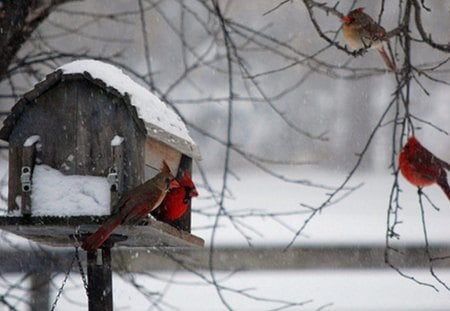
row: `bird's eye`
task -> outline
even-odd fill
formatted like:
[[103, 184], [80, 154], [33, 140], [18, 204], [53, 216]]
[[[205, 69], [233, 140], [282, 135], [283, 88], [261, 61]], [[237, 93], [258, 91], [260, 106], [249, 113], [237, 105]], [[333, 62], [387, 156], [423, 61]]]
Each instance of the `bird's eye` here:
[[170, 178], [166, 178], [165, 181], [166, 184], [168, 184], [172, 181], [171, 180]]

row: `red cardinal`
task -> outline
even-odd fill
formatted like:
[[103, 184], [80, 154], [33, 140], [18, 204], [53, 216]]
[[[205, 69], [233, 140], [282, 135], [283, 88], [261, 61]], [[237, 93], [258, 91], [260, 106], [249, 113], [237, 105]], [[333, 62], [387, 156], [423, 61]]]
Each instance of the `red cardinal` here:
[[448, 183], [446, 170], [450, 170], [450, 164], [446, 163], [435, 156], [418, 142], [418, 141], [414, 136], [410, 136], [399, 157], [399, 165], [402, 175], [412, 184], [418, 187], [422, 187], [437, 183], [441, 188], [450, 200], [450, 188]]
[[156, 176], [126, 193], [122, 197], [114, 208], [118, 212], [111, 217], [94, 233], [83, 241], [82, 248], [87, 251], [96, 251], [108, 238], [114, 229], [121, 224], [133, 224], [145, 217], [161, 203], [165, 197], [168, 190], [179, 187], [179, 183], [174, 180], [174, 176], [170, 173], [170, 169], [164, 161], [163, 168]]
[[343, 17], [342, 19], [344, 23], [342, 29], [344, 38], [347, 44], [354, 50], [367, 49], [376, 49], [380, 54], [387, 67], [393, 72], [397, 72], [398, 69], [393, 61], [388, 56], [383, 46], [383, 41], [386, 40], [386, 32], [384, 28], [377, 23], [368, 15], [363, 12], [364, 8], [358, 8], [348, 13], [348, 15]]
[[179, 188], [171, 189], [158, 209], [155, 210], [152, 214], [155, 218], [161, 221], [167, 222], [171, 222], [176, 220], [180, 218], [186, 211], [192, 198], [198, 196], [198, 193], [194, 184], [188, 172], [184, 171], [179, 182], [180, 186]]

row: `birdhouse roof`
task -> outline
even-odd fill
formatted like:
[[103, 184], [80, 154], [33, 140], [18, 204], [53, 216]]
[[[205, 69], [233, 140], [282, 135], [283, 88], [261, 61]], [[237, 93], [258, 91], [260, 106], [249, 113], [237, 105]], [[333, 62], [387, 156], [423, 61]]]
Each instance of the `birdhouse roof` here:
[[97, 85], [106, 89], [112, 88], [118, 92], [121, 96], [129, 98], [129, 103], [135, 107], [138, 116], [144, 123], [148, 136], [160, 141], [181, 152], [195, 159], [200, 159], [201, 157], [198, 147], [192, 139], [185, 124], [177, 114], [156, 96], [142, 86], [134, 81], [119, 68], [103, 62], [95, 60], [78, 60], [59, 67], [56, 71], [48, 75], [45, 80], [39, 83], [30, 91], [24, 94], [22, 98], [15, 106], [20, 106], [11, 113], [5, 121], [3, 127], [0, 131], [0, 139], [7, 140], [18, 118], [19, 119], [25, 105], [68, 76], [81, 76], [93, 82]]

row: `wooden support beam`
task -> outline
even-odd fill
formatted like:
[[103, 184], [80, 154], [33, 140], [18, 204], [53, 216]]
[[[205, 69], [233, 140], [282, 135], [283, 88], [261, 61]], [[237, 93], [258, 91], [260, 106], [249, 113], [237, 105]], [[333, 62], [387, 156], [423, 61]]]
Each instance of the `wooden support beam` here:
[[[0, 217], [0, 229], [7, 231], [37, 242], [53, 246], [74, 246], [76, 239], [80, 239], [85, 234], [95, 232], [101, 224], [109, 218], [106, 216], [99, 216], [95, 217], [91, 216], [55, 217], [50, 216], [30, 217], [14, 217]], [[123, 241], [117, 243], [121, 246], [155, 248], [174, 248], [178, 249], [187, 248], [199, 248], [204, 246], [204, 240], [185, 231], [179, 230], [165, 223], [148, 218], [146, 222], [138, 225], [122, 225], [115, 229], [114, 233], [126, 237]]]
[[113, 213], [112, 207], [114, 207], [118, 202], [124, 190], [123, 188], [124, 184], [123, 175], [124, 170], [123, 161], [124, 146], [123, 142], [124, 138], [117, 136], [111, 142], [111, 146], [112, 166], [107, 177], [108, 181], [111, 185], [110, 190], [111, 196], [110, 194], [111, 200], [110, 204], [111, 206], [111, 213]]
[[[221, 271], [239, 270], [250, 271], [284, 270], [341, 269], [387, 269], [384, 259], [385, 249], [381, 246], [361, 246], [357, 247], [345, 246], [335, 246], [313, 247], [291, 248], [285, 251], [281, 248], [215, 248], [212, 262], [215, 269]], [[207, 270], [211, 253], [208, 248], [204, 249], [200, 248], [189, 250], [140, 248], [136, 249], [114, 248], [111, 255], [112, 259], [112, 271], [119, 272], [167, 271], [186, 267], [199, 270]], [[42, 271], [46, 270], [65, 273], [73, 255], [73, 249], [65, 248], [47, 252], [20, 251], [2, 250], [0, 254], [0, 274], [23, 272], [25, 266], [27, 271]], [[410, 245], [399, 248], [402, 257], [393, 257], [392, 261], [400, 268], [428, 269], [430, 263], [423, 248], [419, 246]], [[431, 254], [436, 257], [448, 256], [450, 252], [450, 244], [431, 247]], [[445, 268], [450, 268], [450, 260], [440, 260], [433, 262], [434, 267]], [[86, 252], [80, 252], [80, 256], [83, 261]], [[78, 268], [74, 266], [74, 271], [78, 273]]]
[[49, 298], [50, 292], [51, 271], [43, 269], [37, 273], [31, 273], [31, 283], [30, 304], [32, 311], [49, 310], [50, 304]]
[[87, 252], [87, 261], [88, 283], [88, 301], [89, 311], [113, 311], [112, 282], [111, 257], [111, 245], [108, 245], [103, 247], [97, 251]]
[[[364, 246], [358, 247], [333, 246], [315, 247], [295, 247], [286, 250], [277, 247], [271, 248], [215, 248], [212, 254], [208, 247], [197, 250], [171, 251], [170, 249], [150, 252], [146, 251], [122, 250], [113, 253], [114, 270], [134, 272], [153, 270], [172, 270], [185, 268], [199, 270], [208, 270], [211, 261], [215, 270], [231, 271], [236, 270], [242, 271], [261, 270], [296, 270], [329, 269], [337, 270], [342, 269], [384, 269], [389, 268], [385, 261], [385, 248], [381, 246], [377, 247]], [[429, 268], [429, 261], [425, 251], [422, 247], [414, 246], [405, 246], [398, 249], [399, 252], [391, 252], [390, 262], [400, 268]], [[436, 246], [431, 248], [431, 254], [435, 257], [444, 257], [450, 255], [450, 245]], [[434, 267], [450, 267], [450, 259], [438, 261], [433, 262]]]
[[[183, 230], [187, 232], [191, 232], [191, 204], [190, 202], [187, 210], [184, 215], [180, 218], [169, 224], [171, 225], [178, 229]], [[187, 155], [182, 155], [177, 175], [178, 180], [180, 180], [181, 175], [184, 171], [188, 171], [191, 176], [192, 176], [192, 160], [191, 158], [186, 156]]]
[[21, 182], [22, 191], [21, 194], [21, 211], [22, 215], [31, 215], [32, 211], [31, 206], [32, 176], [35, 162], [35, 158], [36, 144], [39, 141], [37, 140], [30, 144], [24, 144], [22, 152]]

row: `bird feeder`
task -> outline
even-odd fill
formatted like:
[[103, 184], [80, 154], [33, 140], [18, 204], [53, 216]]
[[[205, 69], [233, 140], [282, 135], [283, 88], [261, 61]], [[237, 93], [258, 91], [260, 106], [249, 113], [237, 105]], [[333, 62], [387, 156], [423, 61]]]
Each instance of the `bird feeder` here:
[[[0, 139], [9, 141], [9, 159], [8, 214], [0, 218], [0, 228], [35, 241], [56, 246], [72, 246], [85, 235], [92, 233], [111, 213], [111, 209], [123, 193], [134, 188], [153, 176], [160, 170], [163, 159], [168, 165], [173, 175], [179, 175], [186, 170], [191, 172], [193, 159], [200, 160], [199, 150], [179, 116], [157, 97], [136, 83], [115, 66], [92, 60], [81, 60], [64, 65], [48, 75], [16, 103], [0, 131]], [[124, 246], [153, 247], [198, 247], [204, 244], [202, 239], [190, 234], [190, 208], [177, 223], [167, 224], [150, 218], [145, 224], [118, 227], [102, 257], [110, 258], [109, 249], [114, 242]], [[96, 268], [96, 254], [88, 254], [88, 274], [106, 275], [112, 281], [107, 262], [101, 269]], [[95, 302], [108, 305], [111, 300]], [[92, 293], [99, 286], [90, 286]], [[104, 284], [103, 289], [111, 288]]]
[[[76, 232], [92, 232], [105, 218], [123, 193], [137, 186], [157, 173], [164, 159], [175, 176], [185, 170], [191, 171], [192, 159], [200, 159], [199, 149], [190, 136], [186, 127], [178, 115], [154, 95], [128, 77], [118, 68], [102, 62], [91, 60], [82, 60], [66, 64], [50, 74], [17, 102], [0, 131], [0, 138], [9, 142], [9, 179], [8, 216], [1, 219], [2, 228], [38, 241], [56, 245], [70, 245], [74, 241], [69, 237]], [[148, 225], [120, 228], [118, 233], [128, 237], [120, 244], [131, 246], [176, 246], [203, 245], [203, 240], [190, 235], [190, 210], [177, 222], [168, 226], [155, 220], [149, 220]]]

